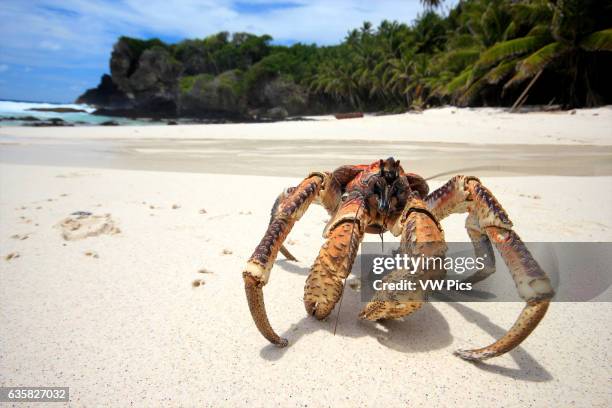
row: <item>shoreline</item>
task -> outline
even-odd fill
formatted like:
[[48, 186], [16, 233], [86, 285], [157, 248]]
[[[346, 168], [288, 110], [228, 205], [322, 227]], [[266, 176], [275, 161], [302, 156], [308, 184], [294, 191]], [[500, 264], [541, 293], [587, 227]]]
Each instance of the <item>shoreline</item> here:
[[[264, 140], [293, 140], [298, 138], [317, 140], [373, 140], [453, 143], [457, 142], [497, 144], [578, 144], [612, 145], [612, 105], [603, 107], [560, 112], [511, 113], [502, 108], [462, 108], [448, 107], [425, 110], [421, 113], [407, 113], [394, 115], [370, 116], [354, 119], [338, 120], [330, 116], [307, 117], [317, 119], [310, 121], [286, 121], [259, 123], [204, 124], [171, 126], [164, 125], [124, 126], [42, 127], [0, 127], [0, 137], [42, 137], [88, 139], [167, 139], [196, 139], [204, 137], [214, 139], [234, 138]], [[587, 128], [590, 134], [583, 134]]]
[[612, 175], [612, 106], [590, 110], [579, 110], [574, 115], [545, 112], [525, 114], [512, 114], [489, 108], [457, 110], [453, 108], [430, 110], [422, 114], [407, 114], [344, 120], [321, 118], [315, 121], [248, 124], [157, 126], [153, 125], [141, 126], [51, 128], [0, 127], [0, 161], [5, 163], [162, 171], [302, 177], [312, 171], [330, 171], [341, 165], [363, 163], [391, 156], [402, 161], [406, 170], [427, 178], [442, 173], [441, 179], [459, 173], [471, 172], [478, 176], [518, 176], [522, 175], [597, 176]]

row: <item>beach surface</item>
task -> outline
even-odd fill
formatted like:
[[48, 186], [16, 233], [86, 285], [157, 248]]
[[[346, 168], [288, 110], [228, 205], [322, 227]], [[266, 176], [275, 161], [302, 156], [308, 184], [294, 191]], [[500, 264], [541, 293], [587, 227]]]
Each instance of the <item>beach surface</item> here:
[[311, 170], [332, 169], [348, 163], [368, 163], [379, 158], [393, 156], [401, 160], [406, 170], [428, 177], [442, 173], [475, 172], [479, 175], [572, 175], [589, 176], [612, 175], [612, 106], [600, 108], [547, 113], [511, 114], [504, 110], [492, 108], [468, 109], [446, 108], [428, 110], [421, 114], [394, 115], [345, 120], [337, 120], [332, 117], [318, 117], [310, 121], [246, 124], [106, 127], [102, 126], [45, 128], [21, 127], [0, 127], [0, 161], [18, 164], [40, 164], [165, 171], [302, 177]]
[[[323, 240], [321, 233], [329, 215], [314, 205], [291, 232], [286, 246], [300, 261], [288, 262], [280, 254], [264, 292], [271, 324], [290, 341], [286, 349], [273, 348], [256, 330], [248, 310], [240, 273], [266, 228], [271, 204], [282, 189], [295, 184], [310, 170], [332, 170], [336, 165], [368, 162], [392, 155], [401, 160], [407, 170], [428, 176], [466, 166], [492, 190], [508, 212], [524, 241], [612, 242], [612, 108], [558, 113], [510, 114], [492, 109], [466, 110], [451, 108], [410, 114], [342, 121], [324, 120], [267, 124], [90, 128], [1, 128], [0, 133], [0, 386], [69, 386], [71, 406], [434, 406], [611, 406], [612, 396], [609, 389], [612, 342], [612, 309], [608, 302], [554, 303], [540, 325], [518, 349], [482, 364], [471, 364], [451, 355], [455, 349], [487, 345], [509, 329], [523, 306], [518, 302], [432, 303], [404, 320], [375, 323], [360, 321], [361, 299], [357, 289], [347, 284], [342, 303], [325, 322], [306, 316], [302, 300], [304, 280]], [[467, 241], [463, 216], [456, 214], [443, 222], [447, 241]], [[431, 179], [430, 188], [441, 186], [451, 175]], [[443, 157], [428, 165], [430, 156]], [[493, 279], [511, 280], [498, 273]]]

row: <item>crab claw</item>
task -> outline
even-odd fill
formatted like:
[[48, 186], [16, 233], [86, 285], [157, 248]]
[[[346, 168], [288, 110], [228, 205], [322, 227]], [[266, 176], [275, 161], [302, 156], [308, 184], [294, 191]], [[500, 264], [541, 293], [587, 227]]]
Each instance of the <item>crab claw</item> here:
[[281, 348], [287, 346], [288, 340], [277, 335], [271, 326], [267, 317], [264, 301], [262, 288], [263, 284], [259, 282], [253, 277], [245, 273], [243, 276], [245, 284], [245, 290], [250, 311], [253, 319], [260, 333], [270, 342]]
[[467, 350], [458, 350], [453, 353], [464, 360], [473, 361], [480, 361], [501, 355], [517, 347], [537, 326], [540, 321], [544, 316], [550, 304], [550, 299], [538, 300], [528, 302], [512, 327], [501, 339], [490, 345], [479, 349]]
[[262, 287], [268, 282], [271, 270], [278, 253], [281, 249], [284, 241], [295, 223], [301, 217], [313, 200], [317, 197], [327, 175], [323, 173], [313, 173], [302, 181], [297, 187], [288, 189], [277, 198], [272, 210], [272, 216], [265, 234], [249, 260], [243, 274], [243, 279], [245, 283], [245, 290], [250, 311], [257, 328], [264, 337], [272, 343], [280, 347], [284, 347], [288, 344], [287, 340], [277, 335], [272, 328], [266, 314]]

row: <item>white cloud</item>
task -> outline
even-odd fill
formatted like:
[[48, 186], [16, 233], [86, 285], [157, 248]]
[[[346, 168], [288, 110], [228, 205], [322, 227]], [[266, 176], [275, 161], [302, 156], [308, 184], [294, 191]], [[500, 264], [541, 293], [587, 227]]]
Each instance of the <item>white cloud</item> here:
[[247, 31], [259, 34], [271, 34], [278, 42], [299, 41], [308, 43], [331, 44], [341, 42], [349, 29], [360, 27], [364, 20], [371, 21], [375, 26], [385, 19], [411, 22], [423, 8], [418, 0], [284, 0], [269, 0], [241, 1], [241, 3], [260, 4], [263, 12], [241, 12], [237, 1], [209, 0], [184, 0], [180, 1], [148, 0], [145, 4], [138, 0], [103, 1], [99, 0], [41, 0], [26, 2], [19, 0], [3, 0], [0, 4], [0, 34], [3, 39], [0, 62], [32, 66], [83, 67], [106, 66], [112, 45], [120, 35], [147, 37], [184, 38], [202, 37], [221, 31]]

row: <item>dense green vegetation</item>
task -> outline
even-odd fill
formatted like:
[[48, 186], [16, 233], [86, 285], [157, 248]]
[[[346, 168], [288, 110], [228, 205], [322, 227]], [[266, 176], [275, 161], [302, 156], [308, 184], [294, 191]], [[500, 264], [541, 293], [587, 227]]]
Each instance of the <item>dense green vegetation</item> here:
[[234, 71], [241, 84], [228, 84], [237, 93], [247, 95], [261, 83], [279, 77], [306, 90], [311, 99], [327, 105], [362, 110], [398, 110], [451, 103], [463, 106], [486, 105], [511, 105], [528, 85], [532, 85], [529, 98], [530, 103], [555, 103], [567, 106], [590, 106], [612, 102], [612, 2], [597, 0], [462, 0], [443, 17], [436, 11], [440, 1], [425, 1], [429, 4], [412, 24], [384, 21], [377, 28], [366, 22], [359, 28], [349, 32], [341, 44], [327, 47], [299, 44], [288, 47], [271, 45], [271, 36], [221, 32], [203, 39], [193, 39], [170, 45], [155, 39], [147, 41], [125, 38], [134, 55], [141, 55], [144, 50], [154, 47], [163, 47], [183, 66], [178, 89], [187, 93], [199, 79], [207, 82], [226, 71]]

